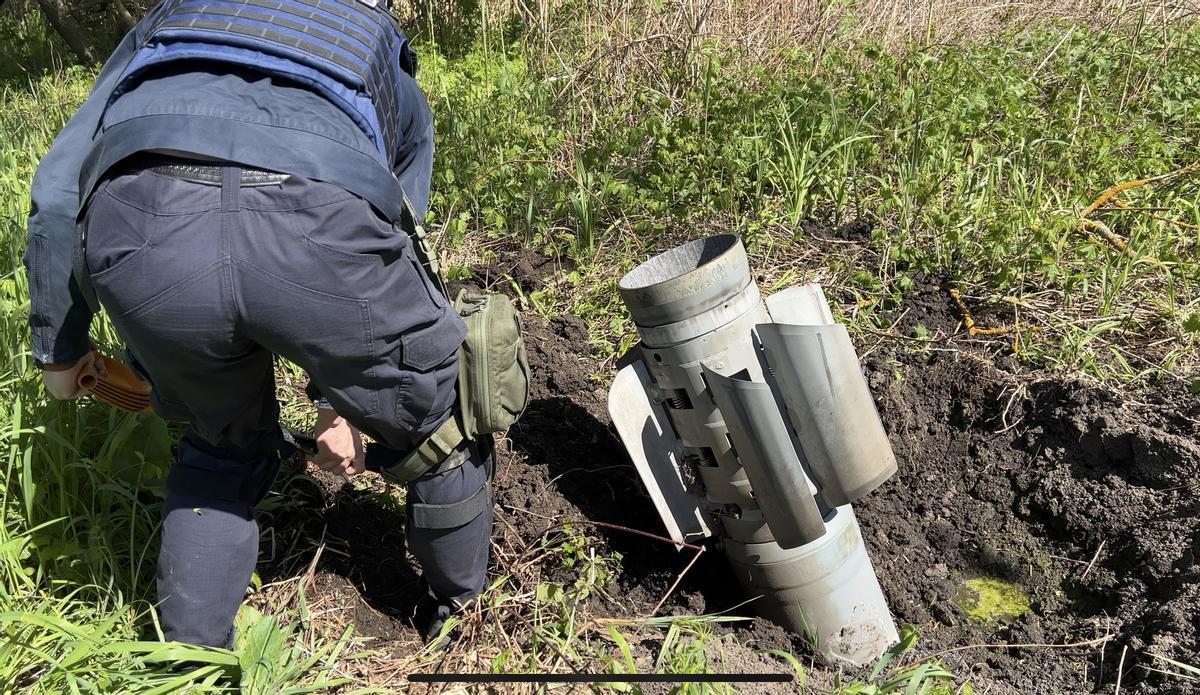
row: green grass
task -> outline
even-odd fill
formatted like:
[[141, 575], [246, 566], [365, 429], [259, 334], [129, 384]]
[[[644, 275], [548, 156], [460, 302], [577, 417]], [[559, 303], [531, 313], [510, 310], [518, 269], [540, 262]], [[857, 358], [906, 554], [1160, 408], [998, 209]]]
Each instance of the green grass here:
[[[884, 327], [909, 290], [924, 280], [951, 281], [964, 288], [970, 305], [988, 312], [1033, 366], [1078, 369], [1104, 379], [1125, 380], [1195, 368], [1200, 309], [1195, 251], [1200, 197], [1195, 175], [1131, 190], [1123, 201], [1135, 210], [1106, 210], [1100, 215], [1128, 244], [1127, 253], [1078, 230], [1078, 211], [1113, 183], [1176, 170], [1197, 160], [1200, 31], [1191, 23], [1152, 32], [1096, 31], [1055, 25], [973, 46], [912, 47], [897, 53], [862, 44], [811, 55], [799, 50], [766, 70], [728, 46], [704, 45], [676, 66], [662, 60], [659, 83], [601, 81], [567, 67], [554, 81], [541, 74], [518, 44], [503, 52], [478, 50], [452, 62], [430, 54], [422, 64], [439, 119], [439, 159], [432, 216], [447, 249], [469, 249], [460, 265], [479, 261], [469, 254], [496, 240], [518, 240], [552, 255], [572, 257], [584, 267], [577, 281], [536, 299], [547, 313], [567, 309], [588, 319], [597, 348], [612, 354], [633, 336], [611, 289], [621, 270], [673, 239], [703, 231], [741, 231], [770, 279], [786, 268], [825, 279], [848, 305], [867, 304], [861, 317], [874, 328]], [[871, 237], [856, 254], [811, 240], [852, 219], [871, 222]]]
[[1142, 665], [1146, 670], [1170, 676], [1185, 682], [1200, 682], [1200, 667], [1169, 658], [1155, 653], [1150, 653], [1151, 665]]
[[[855, 328], [887, 331], [913, 288], [927, 281], [953, 281], [982, 323], [1010, 330], [996, 344], [1012, 345], [1031, 368], [1076, 370], [1116, 382], [1189, 373], [1197, 364], [1200, 192], [1192, 175], [1130, 190], [1121, 199], [1135, 210], [1103, 209], [1094, 215], [1128, 243], [1126, 251], [1079, 229], [1078, 212], [1113, 183], [1175, 170], [1194, 162], [1200, 135], [1200, 29], [1194, 23], [1151, 28], [1136, 23], [1096, 31], [1052, 23], [963, 45], [884, 47], [862, 41], [832, 41], [819, 53], [801, 47], [755, 59], [743, 48], [703, 41], [686, 50], [637, 53], [618, 70], [596, 70], [582, 16], [554, 17], [556, 51], [545, 51], [547, 36], [514, 23], [444, 53], [424, 45], [421, 76], [437, 115], [438, 156], [430, 223], [460, 274], [494, 260], [496, 247], [524, 245], [578, 265], [523, 298], [528, 311], [577, 313], [587, 321], [599, 356], [614, 356], [635, 338], [613, 289], [622, 269], [682, 238], [729, 229], [744, 234], [768, 288], [818, 277]], [[49, 403], [28, 356], [28, 292], [22, 267], [29, 181], [37, 160], [90, 86], [91, 71], [77, 68], [5, 87], [0, 99], [0, 332], [8, 357], [0, 368], [0, 428], [7, 451], [0, 477], [0, 692], [270, 692], [371, 683], [373, 658], [344, 626], [332, 628], [305, 605], [303, 585], [274, 613], [270, 594], [242, 618], [246, 627], [237, 651], [180, 652], [154, 643], [153, 577], [161, 482], [171, 457], [170, 431], [156, 418], [125, 416], [91, 403]], [[544, 537], [535, 564], [498, 576], [473, 620], [463, 621], [482, 670], [591, 668], [611, 673], [659, 669], [720, 670], [709, 649], [726, 617], [708, 616], [600, 623], [583, 611], [588, 597], [610, 590], [621, 559], [595, 553], [595, 541], [577, 530]], [[868, 678], [829, 685], [843, 693], [942, 692], [952, 677], [936, 662], [898, 667], [890, 660]], [[869, 237], [852, 244], [824, 242], [839, 225], [862, 219], [872, 224]], [[291, 424], [311, 417], [293, 389], [283, 388], [284, 413]], [[793, 655], [773, 654], [784, 666], [818, 682]], [[1190, 678], [1195, 668], [1164, 659], [1158, 667]], [[117, 344], [110, 327], [100, 322], [94, 334], [104, 346]], [[301, 504], [285, 493], [268, 499], [272, 509]], [[170, 668], [181, 654], [200, 665], [188, 673]], [[412, 666], [437, 664], [435, 655], [414, 652]]]

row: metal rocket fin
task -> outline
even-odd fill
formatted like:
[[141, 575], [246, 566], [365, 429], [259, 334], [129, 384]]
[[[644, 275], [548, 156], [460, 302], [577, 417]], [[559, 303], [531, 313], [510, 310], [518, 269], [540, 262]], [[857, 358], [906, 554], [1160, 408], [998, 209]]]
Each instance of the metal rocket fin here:
[[676, 435], [661, 404], [652, 401], [648, 395], [654, 387], [644, 364], [638, 360], [620, 369], [609, 392], [608, 404], [611, 418], [628, 453], [671, 538], [677, 543], [692, 542], [713, 535], [708, 519], [700, 504], [701, 498], [689, 489], [681, 474]]
[[765, 383], [723, 376], [705, 367], [704, 374], [715, 402], [724, 418], [731, 442], [751, 484], [755, 498], [777, 543], [783, 548], [794, 548], [815, 541], [826, 533], [821, 511], [814, 497], [816, 490], [806, 476], [769, 385]]
[[773, 323], [757, 325], [756, 330], [809, 464], [823, 493], [830, 504], [841, 505], [857, 500], [876, 488], [896, 472], [897, 464], [846, 328], [842, 325], [790, 325]]
[[801, 325], [820, 325], [833, 324], [834, 320], [820, 285], [815, 283], [791, 287], [776, 292], [765, 299], [772, 322]]

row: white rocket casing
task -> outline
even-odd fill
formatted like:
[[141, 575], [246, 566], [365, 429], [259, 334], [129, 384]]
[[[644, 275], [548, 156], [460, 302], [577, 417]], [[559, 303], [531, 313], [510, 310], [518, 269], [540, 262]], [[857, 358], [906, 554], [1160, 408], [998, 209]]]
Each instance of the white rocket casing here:
[[620, 370], [610, 390], [608, 399], [610, 415], [635, 467], [671, 538], [678, 544], [700, 541], [712, 535], [707, 515], [702, 509], [702, 498], [689, 488], [679, 464], [678, 440], [661, 404], [650, 400], [648, 394], [653, 386], [643, 362], [637, 361]]
[[844, 505], [826, 523], [826, 534], [817, 540], [794, 550], [783, 550], [776, 544], [726, 544], [725, 549], [731, 564], [750, 594], [759, 596], [754, 603], [759, 613], [805, 637], [818, 653], [831, 662], [859, 667], [872, 663], [890, 646], [898, 642], [899, 638], [851, 506]]
[[[887, 456], [877, 456], [882, 429], [860, 428], [859, 422], [879, 423], [850, 341], [831, 338], [839, 333], [819, 285], [786, 288], [763, 301], [750, 274], [745, 250], [735, 235], [695, 240], [657, 256], [623, 277], [619, 287], [641, 334], [640, 359], [621, 369], [608, 398], [613, 421], [667, 530], [678, 544], [718, 534], [738, 578], [760, 613], [813, 641], [817, 651], [829, 659], [859, 666], [869, 663], [899, 639], [846, 497], [866, 493], [896, 470], [883, 435]], [[839, 457], [854, 449], [845, 442], [865, 433], [875, 448], [843, 465]], [[817, 339], [794, 339], [794, 330]]]

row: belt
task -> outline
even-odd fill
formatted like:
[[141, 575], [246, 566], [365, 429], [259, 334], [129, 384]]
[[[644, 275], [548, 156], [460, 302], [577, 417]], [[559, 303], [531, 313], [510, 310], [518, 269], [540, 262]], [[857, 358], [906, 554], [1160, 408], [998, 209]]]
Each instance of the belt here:
[[[148, 169], [152, 172], [169, 177], [194, 183], [219, 186], [223, 183], [224, 170], [229, 166], [235, 165], [189, 163], [173, 163], [154, 166]], [[276, 185], [284, 182], [289, 178], [288, 174], [238, 166], [240, 173], [239, 185], [244, 186], [253, 186]]]
[[383, 451], [376, 445], [368, 444], [366, 455], [366, 464], [368, 469], [378, 470], [384, 476], [394, 482], [409, 482], [432, 470], [447, 471], [462, 465], [468, 458], [471, 440], [465, 433], [460, 421], [460, 416], [456, 413], [445, 421], [440, 427], [428, 436], [424, 442], [398, 462], [385, 459], [390, 465], [379, 465], [380, 455], [376, 452]]

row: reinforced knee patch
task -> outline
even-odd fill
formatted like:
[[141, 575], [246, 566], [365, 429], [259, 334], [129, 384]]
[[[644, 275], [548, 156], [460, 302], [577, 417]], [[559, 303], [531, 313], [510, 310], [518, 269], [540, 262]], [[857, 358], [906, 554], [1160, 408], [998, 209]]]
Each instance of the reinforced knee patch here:
[[451, 453], [444, 462], [431, 473], [411, 482], [407, 508], [409, 521], [415, 528], [432, 529], [450, 529], [459, 527], [471, 522], [491, 506], [491, 455], [481, 451], [479, 445], [472, 442]]
[[480, 445], [472, 444], [460, 465], [443, 466], [409, 483], [408, 508], [408, 545], [412, 553], [420, 560], [426, 582], [433, 591], [446, 599], [462, 604], [482, 591], [485, 579], [492, 523], [490, 484], [491, 470], [491, 451], [482, 451]]

